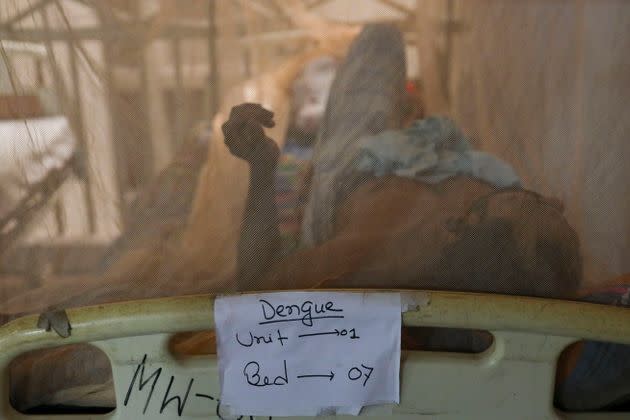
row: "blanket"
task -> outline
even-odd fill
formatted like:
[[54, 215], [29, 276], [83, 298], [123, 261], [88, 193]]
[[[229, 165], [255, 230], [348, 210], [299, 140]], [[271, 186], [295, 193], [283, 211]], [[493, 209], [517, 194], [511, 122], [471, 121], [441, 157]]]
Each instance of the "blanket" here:
[[390, 175], [415, 179], [424, 182], [434, 184], [458, 175], [466, 175], [483, 180], [493, 185], [503, 188], [519, 186], [520, 181], [513, 168], [499, 158], [485, 152], [474, 150], [468, 140], [452, 120], [445, 117], [429, 117], [415, 122], [405, 130], [388, 130], [373, 136], [364, 137], [358, 141], [355, 154], [347, 168], [341, 168], [341, 173], [360, 172], [380, 177]]
[[[565, 379], [556, 388], [556, 404], [564, 409], [572, 411], [583, 411], [607, 408], [627, 407], [630, 402], [630, 346], [620, 344], [589, 341], [581, 343], [575, 363]], [[621, 284], [594, 291], [582, 299], [588, 302], [626, 307], [630, 307], [630, 284]]]

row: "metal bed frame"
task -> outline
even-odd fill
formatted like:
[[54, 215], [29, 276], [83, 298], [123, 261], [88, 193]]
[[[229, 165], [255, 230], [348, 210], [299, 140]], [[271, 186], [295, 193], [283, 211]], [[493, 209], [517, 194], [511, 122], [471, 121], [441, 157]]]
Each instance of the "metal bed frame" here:
[[[214, 295], [199, 295], [119, 303], [67, 310], [72, 327], [72, 335], [65, 339], [37, 327], [37, 315], [21, 318], [0, 327], [0, 369], [2, 373], [0, 384], [0, 417], [7, 420], [22, 419], [174, 419], [221, 418], [216, 357], [212, 355], [192, 357], [177, 361], [167, 347], [172, 334], [180, 332], [210, 330], [214, 328]], [[628, 413], [563, 413], [552, 407], [556, 362], [561, 351], [571, 343], [584, 339], [630, 344], [630, 312], [622, 308], [578, 302], [482, 294], [399, 290], [403, 294], [423, 303], [402, 314], [405, 326], [453, 327], [488, 330], [495, 336], [492, 346], [482, 353], [473, 354], [408, 351], [402, 353], [400, 405], [365, 407], [360, 415], [390, 419], [441, 418], [528, 419], [592, 419], [627, 418]], [[103, 351], [110, 358], [117, 405], [115, 411], [102, 415], [29, 416], [17, 412], [10, 404], [8, 366], [15, 357], [28, 351], [77, 343], [90, 343]], [[191, 383], [189, 394], [182, 406], [187, 387]]]

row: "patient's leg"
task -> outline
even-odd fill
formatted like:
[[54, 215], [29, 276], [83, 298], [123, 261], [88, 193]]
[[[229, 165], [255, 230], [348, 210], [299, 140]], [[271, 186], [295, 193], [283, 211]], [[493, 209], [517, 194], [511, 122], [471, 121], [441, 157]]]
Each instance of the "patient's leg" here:
[[233, 108], [229, 119], [222, 127], [226, 144], [233, 155], [242, 159], [250, 164], [250, 179], [249, 188], [238, 247], [237, 266], [238, 290], [249, 290], [256, 289], [256, 280], [261, 278], [269, 269], [278, 257], [280, 239], [274, 185], [275, 175], [279, 152], [276, 142], [265, 136], [263, 127], [273, 127], [273, 113], [256, 104], [243, 104]]

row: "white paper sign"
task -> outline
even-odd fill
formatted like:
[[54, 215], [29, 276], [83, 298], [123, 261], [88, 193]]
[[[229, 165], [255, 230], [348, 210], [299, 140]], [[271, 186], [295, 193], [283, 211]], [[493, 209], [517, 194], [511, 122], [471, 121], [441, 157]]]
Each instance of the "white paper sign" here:
[[362, 406], [399, 402], [400, 340], [401, 324], [401, 299], [399, 293], [301, 292], [280, 292], [216, 298], [215, 304], [215, 318], [221, 386], [221, 405], [230, 408], [232, 414], [272, 416], [303, 416], [338, 413], [358, 414]]

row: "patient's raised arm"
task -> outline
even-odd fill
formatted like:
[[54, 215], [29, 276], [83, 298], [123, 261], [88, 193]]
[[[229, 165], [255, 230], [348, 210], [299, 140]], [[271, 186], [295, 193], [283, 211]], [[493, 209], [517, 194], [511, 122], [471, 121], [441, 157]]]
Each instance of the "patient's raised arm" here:
[[228, 121], [222, 125], [226, 145], [233, 155], [244, 160], [250, 164], [250, 182], [238, 247], [237, 264], [237, 274], [238, 290], [257, 290], [256, 279], [260, 280], [278, 258], [280, 240], [274, 183], [277, 164], [280, 152], [276, 143], [265, 135], [263, 127], [274, 127], [273, 113], [256, 104], [245, 103], [232, 108]]

